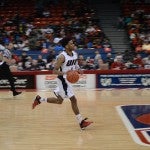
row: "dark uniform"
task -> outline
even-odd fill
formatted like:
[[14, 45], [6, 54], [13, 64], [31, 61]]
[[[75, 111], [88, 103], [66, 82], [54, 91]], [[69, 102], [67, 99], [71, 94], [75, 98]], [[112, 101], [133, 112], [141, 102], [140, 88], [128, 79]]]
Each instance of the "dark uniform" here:
[[[14, 96], [21, 94], [21, 92], [17, 92], [15, 88], [15, 83], [14, 85], [15, 79], [13, 77], [12, 72], [11, 72], [8, 64], [2, 59], [2, 61], [0, 58], [0, 79], [8, 79], [8, 80], [10, 84], [10, 89], [13, 93], [13, 97]], [[7, 49], [3, 50], [2, 53], [3, 57], [7, 57], [5, 58], [10, 59], [12, 58], [12, 56], [11, 52]]]

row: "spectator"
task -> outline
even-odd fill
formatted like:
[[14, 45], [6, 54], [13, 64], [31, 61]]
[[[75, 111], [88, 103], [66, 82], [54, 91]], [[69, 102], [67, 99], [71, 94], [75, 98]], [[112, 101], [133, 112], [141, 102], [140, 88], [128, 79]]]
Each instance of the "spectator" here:
[[30, 71], [38, 70], [42, 70], [42, 68], [38, 68], [41, 66], [38, 65], [38, 61], [34, 59], [30, 59], [29, 57], [29, 65], [28, 63], [27, 69], [32, 70]]
[[111, 53], [107, 53], [106, 60], [105, 58], [105, 63], [108, 63], [108, 68], [111, 69], [111, 66], [114, 61], [114, 58], [113, 58]]
[[18, 71], [17, 67], [18, 69], [17, 64], [17, 63], [15, 59], [13, 59], [12, 58], [11, 63], [9, 67], [12, 73], [13, 72]]
[[52, 49], [54, 48], [50, 48], [48, 54], [46, 58], [47, 63], [50, 63], [52, 60], [56, 58], [56, 54], [54, 50]]
[[54, 68], [54, 64], [55, 66], [56, 59], [53, 59], [52, 61], [46, 64], [46, 69], [51, 70], [55, 69]]
[[63, 51], [63, 49], [64, 49], [60, 43], [61, 42], [56, 43], [54, 46], [54, 50], [56, 54], [61, 53], [59, 52]]
[[25, 63], [28, 61], [28, 57], [29, 57], [27, 54], [27, 52], [23, 51], [21, 55], [20, 60], [22, 63], [20, 63], [20, 67], [21, 65], [23, 70], [26, 69]]
[[42, 70], [46, 69], [46, 61], [43, 60], [42, 55], [38, 55], [37, 64], [38, 69]]
[[31, 70], [32, 66], [33, 60], [31, 56], [28, 56], [27, 61], [25, 63], [25, 68], [23, 69], [30, 70]]
[[143, 58], [144, 68], [146, 69], [150, 69], [150, 53], [147, 57]]
[[111, 69], [114, 70], [121, 70], [125, 69], [125, 65], [124, 65], [122, 57], [118, 56], [117, 55], [115, 60], [111, 65]]
[[142, 69], [144, 67], [144, 63], [141, 55], [139, 54], [137, 54], [133, 61], [133, 64], [137, 65], [139, 69]]
[[102, 48], [103, 48], [106, 53], [107, 51], [107, 53], [112, 51], [110, 41], [106, 38], [104, 38], [102, 44]]
[[109, 68], [109, 64], [108, 63], [104, 63], [104, 61], [100, 58], [99, 60], [98, 58], [97, 69], [100, 70], [108, 70]]
[[98, 60], [101, 59], [102, 59], [100, 52], [97, 50], [95, 52], [94, 63], [97, 67], [98, 63]]
[[84, 57], [81, 53], [78, 57], [78, 64], [80, 67], [83, 66]]

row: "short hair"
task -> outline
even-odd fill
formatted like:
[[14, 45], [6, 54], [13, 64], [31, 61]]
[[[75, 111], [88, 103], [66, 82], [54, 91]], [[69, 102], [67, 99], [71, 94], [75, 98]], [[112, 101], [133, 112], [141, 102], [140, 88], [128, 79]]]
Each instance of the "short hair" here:
[[68, 37], [64, 37], [61, 41], [60, 39], [60, 43], [64, 48], [69, 42], [69, 41], [73, 40], [72, 39]]

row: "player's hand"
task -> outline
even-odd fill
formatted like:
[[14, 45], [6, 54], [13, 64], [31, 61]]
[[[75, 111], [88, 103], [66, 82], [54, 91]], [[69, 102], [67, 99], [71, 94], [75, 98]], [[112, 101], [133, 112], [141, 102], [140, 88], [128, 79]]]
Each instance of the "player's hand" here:
[[81, 74], [83, 74], [83, 70], [79, 69], [80, 70], [77, 70], [79, 74], [83, 75]]

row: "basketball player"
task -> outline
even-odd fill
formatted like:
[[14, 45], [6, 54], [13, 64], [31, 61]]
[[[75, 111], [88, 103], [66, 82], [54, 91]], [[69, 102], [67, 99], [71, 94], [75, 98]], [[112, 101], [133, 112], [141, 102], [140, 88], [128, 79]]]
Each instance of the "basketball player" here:
[[17, 92], [15, 88], [15, 83], [14, 85], [15, 79], [14, 80], [13, 76], [10, 70], [9, 66], [11, 63], [12, 53], [11, 55], [11, 50], [13, 46], [11, 43], [7, 45], [6, 45], [4, 50], [0, 52], [0, 79], [3, 78], [8, 79], [8, 80], [10, 84], [10, 90], [12, 91], [13, 95], [13, 96], [17, 96], [17, 95], [21, 94], [21, 92]]
[[[79, 68], [77, 60], [78, 59], [77, 54], [74, 50], [75, 48], [75, 46], [73, 42], [70, 38], [63, 38], [60, 42], [65, 49], [65, 50], [58, 55], [54, 68], [53, 72], [58, 75], [58, 86], [54, 92], [54, 93], [56, 97], [53, 97], [43, 98], [38, 95], [36, 97], [32, 105], [32, 109], [33, 109], [42, 102], [53, 103], [58, 104], [62, 104], [64, 99], [65, 98], [69, 98], [71, 102], [72, 109], [81, 128], [82, 129], [84, 129], [92, 123], [91, 121], [87, 121], [86, 122], [87, 118], [83, 119], [79, 111], [78, 105], [77, 104], [77, 100], [75, 96], [73, 91], [72, 86], [66, 79], [66, 72], [70, 70], [79, 70]], [[79, 72], [81, 72], [80, 70]]]

